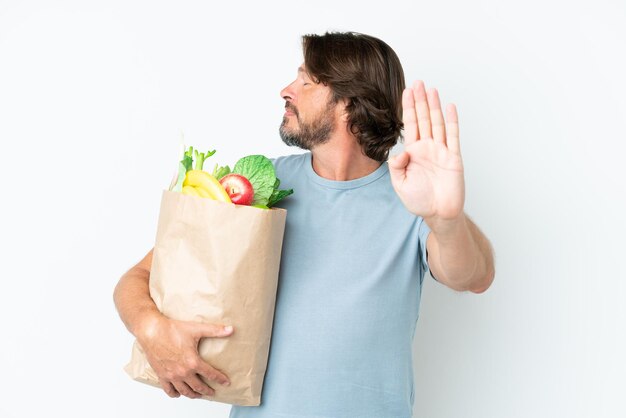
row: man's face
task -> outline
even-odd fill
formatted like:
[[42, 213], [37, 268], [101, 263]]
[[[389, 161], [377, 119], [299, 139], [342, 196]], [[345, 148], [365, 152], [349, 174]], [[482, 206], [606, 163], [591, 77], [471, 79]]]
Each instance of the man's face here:
[[285, 107], [286, 111], [279, 130], [281, 138], [287, 145], [309, 150], [328, 141], [336, 123], [336, 110], [337, 104], [332, 102], [332, 93], [329, 87], [320, 83], [316, 83], [311, 79], [302, 64], [298, 69], [298, 77], [280, 92], [281, 96], [286, 100]]

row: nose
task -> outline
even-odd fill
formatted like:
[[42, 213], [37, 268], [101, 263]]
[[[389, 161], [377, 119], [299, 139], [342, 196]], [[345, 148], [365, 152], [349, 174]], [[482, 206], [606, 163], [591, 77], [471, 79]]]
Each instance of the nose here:
[[293, 101], [295, 97], [295, 91], [293, 87], [295, 82], [296, 81], [294, 81], [280, 91], [280, 96], [284, 99], [289, 101]]

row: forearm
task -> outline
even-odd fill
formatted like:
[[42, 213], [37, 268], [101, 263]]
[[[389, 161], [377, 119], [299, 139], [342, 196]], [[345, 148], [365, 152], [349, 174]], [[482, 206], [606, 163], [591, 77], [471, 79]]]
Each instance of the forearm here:
[[436, 277], [451, 287], [458, 290], [468, 290], [479, 293], [487, 289], [492, 282], [495, 274], [493, 252], [489, 241], [474, 223], [463, 213], [458, 219], [445, 221], [433, 219], [425, 220], [436, 238], [436, 248], [434, 252], [437, 259], [432, 261], [439, 266], [438, 272], [441, 277]]
[[150, 271], [140, 266], [135, 266], [123, 275], [114, 290], [114, 302], [120, 317], [128, 330], [139, 339], [153, 328], [151, 324], [158, 320], [162, 315], [159, 311], [149, 293], [149, 279]]

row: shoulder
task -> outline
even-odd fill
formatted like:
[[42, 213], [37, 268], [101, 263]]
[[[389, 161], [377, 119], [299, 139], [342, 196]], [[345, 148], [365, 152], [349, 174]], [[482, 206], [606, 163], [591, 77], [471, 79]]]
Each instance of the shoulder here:
[[274, 166], [276, 173], [277, 177], [281, 178], [281, 176], [289, 175], [299, 170], [302, 166], [306, 158], [307, 153], [300, 154], [294, 154], [283, 156], [279, 156], [274, 158], [270, 158]]
[[302, 153], [298, 154], [293, 154], [282, 156], [274, 157], [270, 158], [270, 159], [275, 166], [280, 165], [287, 165], [302, 161], [305, 157], [307, 153]]

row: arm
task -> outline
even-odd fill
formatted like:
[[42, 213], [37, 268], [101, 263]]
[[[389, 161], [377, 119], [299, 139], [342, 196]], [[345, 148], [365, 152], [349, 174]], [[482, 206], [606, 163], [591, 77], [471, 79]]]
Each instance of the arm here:
[[123, 275], [116, 286], [114, 292], [114, 302], [119, 315], [127, 329], [140, 341], [144, 339], [144, 334], [147, 336], [153, 333], [156, 325], [163, 316], [157, 308], [149, 293], [149, 279], [153, 252], [152, 248], [148, 253], [138, 264], [134, 266]]
[[431, 271], [438, 281], [455, 290], [462, 291], [470, 291], [474, 293], [482, 293], [490, 287], [495, 275], [493, 251], [488, 240], [474, 223], [463, 213], [458, 220], [438, 223], [434, 220], [425, 220], [431, 229], [427, 241], [428, 263]]
[[171, 397], [177, 397], [181, 394], [190, 398], [197, 398], [203, 395], [214, 396], [214, 390], [205, 381], [215, 381], [224, 385], [229, 385], [227, 376], [202, 360], [198, 353], [198, 345], [201, 338], [210, 337], [225, 337], [234, 332], [221, 325], [207, 324], [170, 319], [160, 313], [149, 293], [149, 281], [153, 250], [150, 250], [145, 257], [122, 276], [114, 290], [114, 302], [121, 319], [129, 331], [134, 335], [146, 354], [147, 360], [155, 372], [165, 392]]
[[429, 266], [437, 280], [456, 290], [469, 290], [476, 293], [484, 292], [492, 283], [494, 276], [493, 252], [487, 239], [463, 211], [465, 195], [464, 172], [460, 149], [457, 110], [452, 104], [447, 107], [447, 122], [444, 121], [437, 89], [429, 89], [428, 95], [422, 82], [418, 80], [411, 89], [405, 89], [402, 98], [405, 151], [389, 161], [390, 173], [393, 187], [407, 209], [412, 213], [423, 218], [431, 231], [426, 243]]

